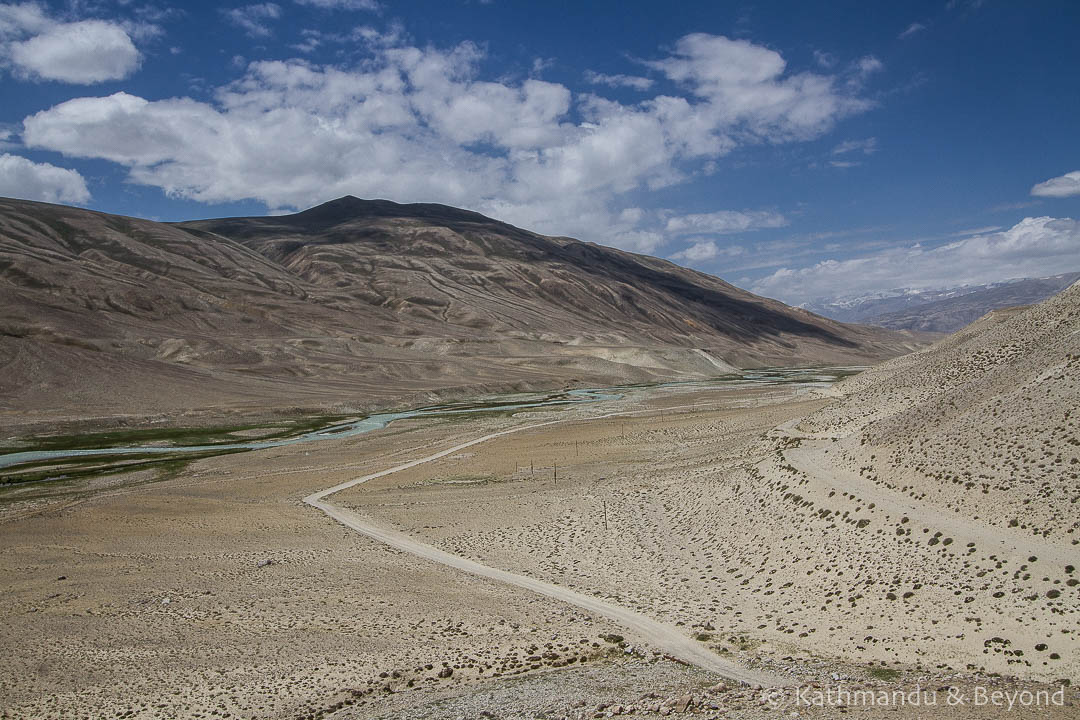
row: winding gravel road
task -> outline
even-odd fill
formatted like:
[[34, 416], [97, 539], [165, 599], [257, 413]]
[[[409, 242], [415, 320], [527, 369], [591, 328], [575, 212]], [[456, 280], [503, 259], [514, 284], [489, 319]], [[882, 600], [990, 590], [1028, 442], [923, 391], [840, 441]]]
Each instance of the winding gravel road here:
[[[790, 680], [774, 675], [741, 667], [717, 655], [673, 626], [662, 623], [636, 612], [591, 596], [539, 580], [482, 564], [418, 541], [400, 532], [383, 527], [358, 514], [325, 502], [328, 496], [351, 487], [451, 455], [469, 447], [515, 433], [570, 421], [554, 420], [491, 433], [400, 465], [353, 479], [305, 497], [304, 502], [320, 510], [344, 525], [366, 536], [402, 551], [455, 569], [515, 586], [568, 603], [614, 621], [652, 646], [673, 657], [731, 680], [750, 685], [772, 687], [790, 684]], [[573, 421], [595, 420], [650, 411], [630, 411], [611, 413]]]

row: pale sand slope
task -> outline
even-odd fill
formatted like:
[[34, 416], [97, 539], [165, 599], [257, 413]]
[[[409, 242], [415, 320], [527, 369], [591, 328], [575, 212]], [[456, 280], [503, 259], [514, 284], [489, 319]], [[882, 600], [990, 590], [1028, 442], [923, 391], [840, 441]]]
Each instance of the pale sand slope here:
[[1022, 311], [996, 311], [930, 349], [885, 363], [836, 387], [845, 397], [802, 423], [801, 429], [850, 437], [840, 445], [844, 461], [880, 483], [967, 517], [980, 516], [980, 521], [998, 528], [1009, 528], [1070, 547], [1080, 544], [1080, 324], [1080, 288], [1080, 283], [1045, 302]]
[[[718, 648], [755, 648], [766, 657], [789, 652], [898, 667], [997, 672], [1038, 679], [1076, 678], [1080, 669], [1080, 552], [1077, 548], [1077, 426], [1080, 313], [1077, 288], [996, 325], [992, 319], [920, 355], [898, 360], [846, 383], [846, 395], [798, 426], [806, 435], [837, 435], [837, 440], [792, 439], [784, 432], [764, 433], [786, 419], [783, 412], [627, 421], [625, 433], [598, 425], [524, 435], [422, 468], [378, 487], [354, 487], [339, 500], [449, 551], [611, 599], [695, 633], [706, 632]], [[530, 458], [550, 476], [555, 460], [560, 466], [559, 486], [527, 484]]]
[[[0, 603], [0, 708], [11, 717], [175, 716], [316, 717], [352, 701], [345, 717], [415, 716], [409, 708], [423, 706], [426, 717], [447, 717], [429, 703], [446, 691], [468, 698], [475, 680], [486, 694], [510, 676], [564, 665], [596, 667], [610, 647], [600, 635], [633, 634], [573, 607], [394, 552], [338, 525], [300, 501], [310, 493], [522, 423], [653, 407], [651, 417], [568, 423], [520, 433], [343, 492], [335, 498], [444, 549], [566, 586], [674, 625], [743, 665], [828, 684], [833, 673], [856, 682], [870, 678], [865, 662], [891, 659], [898, 648], [926, 664], [946, 651], [981, 660], [964, 642], [949, 638], [964, 621], [933, 611], [912, 618], [862, 582], [898, 566], [889, 534], [821, 521], [790, 501], [762, 462], [779, 465], [777, 442], [760, 439], [771, 428], [822, 407], [824, 401], [799, 399], [794, 388], [700, 391], [672, 388], [643, 391], [616, 404], [458, 421], [411, 421], [373, 435], [202, 461], [176, 480], [96, 496], [86, 502], [0, 522], [0, 572], [8, 585]], [[589, 716], [596, 700], [634, 702], [649, 694], [648, 707], [691, 690], [700, 699], [701, 685], [672, 688], [660, 662], [642, 670], [636, 662], [615, 668], [629, 683], [580, 682], [581, 673], [543, 675], [514, 716], [498, 705], [450, 704], [472, 718], [483, 708], [503, 717], [535, 717], [538, 710]], [[730, 718], [776, 717], [754, 694], [711, 693]], [[987, 682], [951, 671], [897, 667], [904, 685]], [[835, 599], [836, 590], [865, 595], [851, 608]], [[880, 717], [955, 717], [950, 713], [880, 713]], [[1016, 717], [1068, 717], [1073, 708]], [[913, 560], [932, 567], [940, 558], [925, 553]], [[670, 410], [697, 401], [699, 411]], [[1059, 672], [1075, 676], [1070, 658]], [[447, 665], [455, 670], [451, 678], [437, 678]], [[934, 574], [928, 585], [949, 582]], [[877, 555], [858, 555], [872, 545]]]
[[620, 628], [568, 605], [408, 556], [342, 527], [301, 502], [301, 496], [413, 452], [429, 452], [495, 426], [491, 420], [466, 423], [407, 422], [373, 435], [202, 461], [177, 479], [43, 505], [5, 505], [0, 524], [0, 648], [0, 718], [116, 717], [124, 713], [140, 718], [217, 717], [294, 718], [340, 706], [368, 706], [392, 689], [449, 687], [481, 677], [506, 677], [541, 668], [597, 662], [614, 647], [599, 638]]
[[[470, 448], [515, 434], [573, 421], [565, 420], [550, 420], [491, 433], [413, 460], [350, 480], [305, 497], [304, 502], [320, 510], [347, 527], [396, 549], [477, 576], [490, 579], [558, 600], [606, 618], [618, 624], [653, 647], [661, 650], [677, 659], [742, 684], [758, 686], [783, 684], [786, 679], [778, 675], [747, 670], [707, 649], [672, 626], [662, 624], [640, 613], [549, 583], [485, 565], [417, 541], [402, 533], [384, 527], [348, 510], [335, 506], [327, 500], [330, 496], [367, 482], [403, 472], [441, 459]], [[589, 418], [591, 422], [636, 415], [645, 412], [639, 410], [610, 413]]]

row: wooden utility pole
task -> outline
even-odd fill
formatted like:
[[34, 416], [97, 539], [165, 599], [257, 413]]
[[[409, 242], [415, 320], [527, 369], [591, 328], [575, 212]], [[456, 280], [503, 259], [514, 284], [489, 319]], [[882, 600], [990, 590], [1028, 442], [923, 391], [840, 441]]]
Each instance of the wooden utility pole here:
[[554, 483], [557, 487], [557, 461], [553, 461], [553, 473]]
[[606, 499], [602, 500], [603, 508], [604, 526], [606, 532], [608, 529], [608, 520], [606, 504]]

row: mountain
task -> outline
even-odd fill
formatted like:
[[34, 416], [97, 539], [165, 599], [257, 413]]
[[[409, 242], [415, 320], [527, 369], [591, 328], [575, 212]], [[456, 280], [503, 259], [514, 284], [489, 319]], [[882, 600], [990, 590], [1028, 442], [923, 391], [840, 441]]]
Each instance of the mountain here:
[[872, 315], [859, 321], [888, 328], [950, 333], [960, 329], [993, 310], [1009, 307], [1036, 304], [1057, 293], [1080, 279], [1080, 271], [1044, 278], [1028, 278], [987, 286], [956, 296], [925, 303], [903, 310]]
[[345, 197], [294, 215], [207, 220], [170, 224], [39, 203], [0, 198], [0, 426], [90, 417], [328, 411], [350, 412], [473, 393], [714, 376], [742, 366], [872, 362], [908, 351], [919, 343], [913, 334], [842, 324], [746, 292], [713, 277], [653, 258], [566, 238], [541, 236], [468, 211], [437, 205], [407, 205]]
[[898, 288], [862, 295], [833, 298], [820, 298], [810, 302], [801, 303], [798, 307], [842, 322], [858, 322], [860, 318], [869, 317], [875, 314], [894, 311], [910, 307], [951, 295], [955, 291], [918, 291], [910, 289]]
[[803, 304], [804, 309], [844, 322], [866, 323], [891, 328], [947, 333], [956, 331], [992, 310], [1011, 306], [1035, 304], [1061, 291], [1080, 278], [1080, 271], [1044, 278], [1024, 278], [989, 284], [961, 286], [937, 290], [924, 290], [898, 289], [860, 296]]
[[1024, 532], [1076, 545], [1080, 540], [1071, 538], [1080, 527], [1075, 507], [1080, 498], [1080, 380], [1080, 283], [1037, 305], [994, 311], [927, 349], [885, 362], [835, 386], [839, 399], [801, 424], [804, 429], [852, 438], [852, 443], [838, 443], [839, 456], [877, 481], [948, 510], [997, 527], [1020, 527]]

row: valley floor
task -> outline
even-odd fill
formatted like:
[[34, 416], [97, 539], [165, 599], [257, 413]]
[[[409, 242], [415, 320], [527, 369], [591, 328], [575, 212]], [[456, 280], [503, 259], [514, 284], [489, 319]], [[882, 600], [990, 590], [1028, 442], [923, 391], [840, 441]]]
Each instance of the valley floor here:
[[[1080, 594], [1063, 567], [1077, 554], [1066, 542], [1010, 534], [865, 481], [848, 469], [829, 465], [833, 439], [798, 430], [798, 419], [823, 406], [824, 399], [793, 386], [705, 389], [689, 386], [643, 389], [608, 404], [521, 412], [513, 417], [407, 420], [370, 435], [201, 460], [170, 480], [3, 504], [0, 525], [0, 646], [0, 717], [332, 717], [336, 718], [579, 717], [629, 712], [649, 716], [684, 710], [710, 717], [833, 717], [838, 708], [800, 705], [795, 688], [941, 689], [938, 706], [849, 706], [852, 717], [1003, 717], [1003, 707], [975, 702], [979, 689], [1058, 692], [1064, 679], [1080, 680]], [[346, 527], [303, 500], [311, 494], [493, 433], [524, 428], [329, 495], [320, 501], [423, 544], [487, 566], [559, 586], [661, 622], [738, 669], [777, 680], [777, 689], [746, 687], [718, 673], [678, 663], [630, 628], [594, 611], [402, 552]], [[1075, 718], [1080, 697], [1068, 686], [1061, 701], [1012, 708], [1009, 717]], [[948, 686], [962, 689], [968, 702], [946, 706]], [[940, 542], [913, 542], [907, 529]]]

